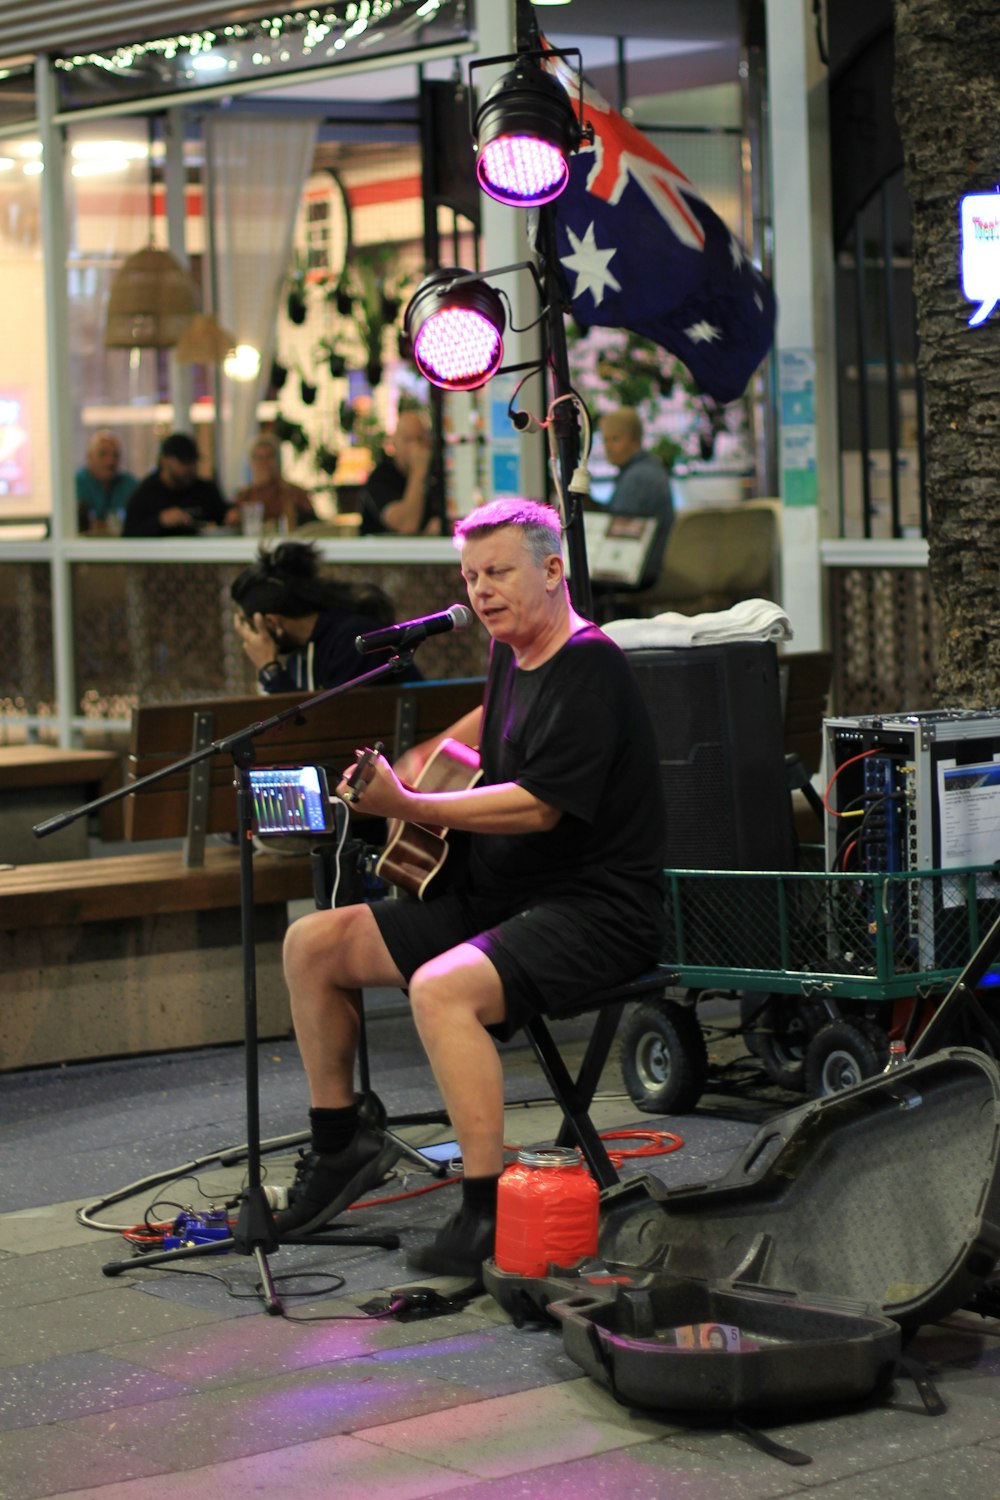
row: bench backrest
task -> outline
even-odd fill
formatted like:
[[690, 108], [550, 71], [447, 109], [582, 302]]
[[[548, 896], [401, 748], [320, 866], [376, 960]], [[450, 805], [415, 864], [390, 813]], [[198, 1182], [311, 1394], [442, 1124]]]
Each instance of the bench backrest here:
[[[390, 760], [413, 744], [438, 734], [481, 703], [483, 684], [481, 677], [428, 682], [376, 685], [325, 701], [303, 717], [292, 717], [254, 740], [254, 763], [261, 766], [319, 764], [337, 773], [350, 764], [357, 749], [381, 739]], [[141, 705], [132, 714], [128, 780], [137, 781], [204, 747], [269, 718], [302, 700], [299, 693]], [[229, 752], [217, 752], [189, 769], [166, 776], [125, 800], [125, 834], [131, 840], [184, 837], [196, 844], [199, 835], [234, 831], [237, 823], [233, 762]], [[197, 850], [189, 850], [189, 862], [198, 863]]]

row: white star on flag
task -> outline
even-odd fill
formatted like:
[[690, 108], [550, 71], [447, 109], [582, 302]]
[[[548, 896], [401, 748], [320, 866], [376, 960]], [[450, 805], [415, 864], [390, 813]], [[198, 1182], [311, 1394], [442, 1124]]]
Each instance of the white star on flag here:
[[722, 330], [703, 319], [684, 330], [686, 336], [694, 343], [710, 343], [714, 342], [722, 337]]
[[573, 251], [571, 255], [561, 257], [561, 263], [576, 274], [577, 282], [571, 298], [575, 301], [585, 291], [590, 291], [596, 307], [602, 300], [606, 289], [621, 290], [620, 284], [610, 272], [608, 268], [616, 250], [601, 250], [596, 245], [593, 222], [590, 222], [582, 240], [568, 227], [567, 232]]

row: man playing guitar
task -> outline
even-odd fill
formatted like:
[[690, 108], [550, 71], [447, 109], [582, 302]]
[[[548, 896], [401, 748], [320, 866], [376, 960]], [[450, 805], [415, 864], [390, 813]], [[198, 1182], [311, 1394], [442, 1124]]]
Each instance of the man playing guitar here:
[[279, 1236], [305, 1233], [327, 1222], [381, 1180], [397, 1149], [359, 1119], [353, 1080], [363, 986], [405, 986], [417, 1028], [460, 1145], [464, 1168], [462, 1205], [431, 1242], [409, 1256], [417, 1270], [477, 1278], [493, 1248], [497, 1182], [503, 1166], [503, 1076], [493, 1037], [507, 1038], [534, 1012], [629, 980], [657, 959], [662, 945], [664, 816], [653, 729], [632, 670], [618, 647], [572, 609], [565, 578], [558, 515], [532, 500], [496, 501], [471, 513], [455, 529], [469, 602], [493, 640], [483, 705], [451, 727], [446, 736], [480, 751], [482, 778], [461, 790], [427, 791], [413, 784], [443, 736], [413, 749], [392, 769], [380, 755], [370, 754], [337, 789], [377, 816], [467, 833], [468, 861], [461, 881], [424, 901], [399, 900], [314, 912], [293, 924], [285, 941], [285, 972], [311, 1096], [312, 1151], [300, 1161], [288, 1208], [275, 1215]]

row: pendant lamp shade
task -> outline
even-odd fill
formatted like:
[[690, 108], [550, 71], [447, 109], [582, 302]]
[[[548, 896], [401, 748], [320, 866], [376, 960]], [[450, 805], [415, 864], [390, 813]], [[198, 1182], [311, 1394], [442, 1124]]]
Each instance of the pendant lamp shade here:
[[177, 260], [168, 252], [148, 247], [128, 257], [113, 280], [110, 291], [104, 338], [105, 347], [145, 347], [164, 348], [176, 345], [196, 311], [196, 290], [193, 281]]
[[180, 363], [221, 364], [233, 350], [236, 343], [235, 337], [219, 324], [212, 314], [195, 314], [186, 327], [175, 347], [175, 359]]

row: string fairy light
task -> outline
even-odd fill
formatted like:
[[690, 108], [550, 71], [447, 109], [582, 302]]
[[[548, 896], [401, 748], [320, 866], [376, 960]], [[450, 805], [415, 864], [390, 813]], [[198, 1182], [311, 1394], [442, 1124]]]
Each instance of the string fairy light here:
[[271, 67], [274, 49], [294, 40], [304, 58], [323, 48], [328, 55], [343, 48], [349, 41], [387, 20], [406, 11], [425, 23], [439, 11], [446, 0], [361, 0], [351, 0], [348, 4], [302, 9], [229, 24], [214, 30], [186, 32], [121, 45], [110, 52], [79, 53], [54, 60], [55, 68], [68, 73], [81, 68], [97, 68], [119, 76], [137, 71], [147, 59], [189, 63], [195, 72], [204, 67], [206, 57], [246, 43], [258, 44], [249, 60], [254, 68]]

